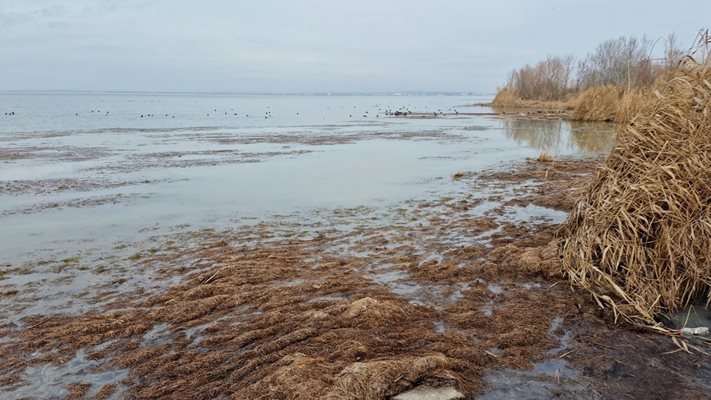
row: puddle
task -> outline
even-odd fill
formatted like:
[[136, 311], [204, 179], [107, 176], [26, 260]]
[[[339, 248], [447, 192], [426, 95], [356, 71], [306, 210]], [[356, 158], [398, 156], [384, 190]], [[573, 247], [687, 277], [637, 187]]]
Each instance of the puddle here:
[[450, 295], [449, 300], [451, 302], [455, 302], [462, 298], [464, 295], [464, 293], [470, 289], [470, 284], [466, 283], [464, 283], [459, 287]]
[[583, 123], [575, 121], [532, 119], [512, 117], [503, 119], [502, 125], [505, 135], [522, 145], [528, 146], [555, 156], [573, 154], [581, 152], [588, 153], [607, 153], [611, 148], [615, 133], [614, 125], [602, 123]]
[[[549, 330], [549, 335], [554, 337], [559, 340], [559, 345], [555, 348], [548, 351], [548, 354], [556, 356], [559, 356], [569, 347], [572, 336], [569, 330], [563, 328], [564, 317], [556, 317], [551, 321], [551, 326]], [[558, 333], [562, 331], [562, 335]]]
[[711, 313], [702, 305], [691, 305], [685, 309], [671, 316], [671, 323], [673, 327], [678, 329], [685, 327], [693, 328], [700, 327], [707, 327], [711, 329]]
[[118, 384], [128, 376], [128, 370], [122, 369], [98, 372], [92, 372], [92, 368], [98, 365], [97, 361], [87, 359], [83, 350], [79, 350], [73, 359], [65, 363], [57, 365], [47, 365], [27, 367], [21, 377], [29, 384], [16, 387], [0, 387], [0, 397], [10, 399], [33, 398], [59, 398], [67, 394], [68, 390], [63, 386], [76, 382], [81, 382], [93, 384], [88, 396], [94, 395], [106, 384]]
[[535, 289], [539, 289], [543, 286], [539, 283], [533, 282], [527, 282], [520, 285], [520, 287], [527, 290]]
[[589, 389], [583, 378], [575, 378], [545, 374], [527, 371], [504, 370], [485, 376], [485, 381], [489, 389], [482, 395], [474, 398], [478, 400], [507, 400], [511, 399], [532, 400], [547, 400], [559, 398], [582, 400], [600, 399], [599, 395]]
[[480, 310], [487, 316], [492, 316], [495, 308], [492, 303], [492, 305], [486, 305], [482, 307], [481, 308]]
[[531, 204], [530, 204], [525, 207], [512, 206], [506, 208], [505, 220], [512, 222], [523, 222], [540, 221], [557, 224], [564, 222], [568, 216], [567, 212], [560, 211]]
[[323, 302], [340, 301], [349, 300], [350, 298], [351, 297], [345, 295], [339, 294], [330, 294], [332, 295], [318, 296], [314, 297], [308, 300], [308, 302]]
[[439, 333], [443, 333], [447, 331], [448, 330], [446, 325], [445, 322], [440, 319], [439, 319], [435, 321], [435, 332]]
[[[384, 272], [372, 273], [368, 275], [373, 280], [387, 286], [391, 292], [408, 299], [411, 304], [417, 305], [430, 306], [439, 310], [448, 305], [462, 298], [465, 292], [470, 289], [470, 284], [439, 285], [435, 284], [422, 284], [409, 280], [410, 275], [408, 272], [400, 270], [389, 270]], [[447, 296], [444, 294], [449, 292], [452, 292]]]
[[186, 338], [190, 343], [191, 346], [198, 346], [201, 344], [205, 337], [203, 334], [203, 331], [208, 328], [212, 327], [221, 321], [227, 318], [221, 317], [209, 322], [188, 328], [184, 330], [184, 334]]
[[143, 338], [141, 344], [144, 347], [153, 347], [167, 344], [171, 342], [171, 339], [167, 337], [170, 324], [165, 323], [161, 323], [154, 326], [148, 332], [144, 333]]
[[306, 281], [305, 279], [294, 279], [289, 281], [283, 282], [276, 282], [273, 284], [276, 288], [285, 287], [292, 288], [290, 287], [295, 287], [303, 285]]
[[493, 284], [487, 284], [487, 289], [491, 292], [496, 295], [501, 294], [503, 291], [503, 287], [500, 285], [491, 283]]
[[389, 285], [409, 278], [409, 273], [405, 271], [399, 270], [387, 270], [384, 272], [371, 273], [369, 276], [377, 282]]
[[[548, 351], [549, 359], [533, 363], [533, 368], [529, 370], [504, 369], [490, 373], [484, 378], [488, 387], [487, 391], [475, 399], [482, 400], [502, 400], [509, 399], [546, 400], [554, 398], [579, 399], [596, 399], [600, 398], [598, 394], [589, 390], [582, 372], [569, 367], [567, 361], [559, 356], [569, 347], [571, 335], [568, 331], [563, 329], [562, 335], [557, 334], [562, 330], [564, 319], [556, 316], [551, 323], [549, 334], [561, 341], [559, 346]], [[497, 349], [491, 349], [492, 354], [496, 354]]]
[[399, 270], [387, 270], [389, 271], [375, 273], [368, 275], [375, 281], [387, 285], [392, 292], [401, 296], [411, 299], [417, 304], [425, 304], [416, 299], [416, 294], [425, 290], [425, 287], [417, 283], [408, 280], [409, 276], [410, 276], [408, 272]]

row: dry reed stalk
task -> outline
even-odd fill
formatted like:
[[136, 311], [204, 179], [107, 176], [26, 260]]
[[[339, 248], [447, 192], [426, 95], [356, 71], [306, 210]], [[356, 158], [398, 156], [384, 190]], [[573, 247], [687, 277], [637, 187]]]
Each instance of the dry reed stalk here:
[[553, 111], [572, 110], [574, 106], [572, 102], [568, 100], [538, 100], [524, 99], [519, 96], [511, 88], [500, 88], [497, 92], [491, 104], [494, 108], [513, 109], [524, 109], [547, 110]]
[[655, 318], [662, 314], [675, 312], [700, 298], [711, 301], [711, 62], [707, 56], [697, 60], [688, 56], [675, 72], [655, 83], [649, 103], [640, 108], [643, 112], [631, 118], [631, 123], [621, 128], [616, 145], [603, 166], [598, 169], [583, 198], [579, 200], [558, 235], [563, 238], [560, 247], [564, 268], [573, 286], [588, 290], [601, 306], [610, 306], [616, 317], [664, 331]]
[[536, 161], [544, 163], [549, 163], [554, 161], [554, 159], [553, 155], [547, 152], [544, 152], [540, 153], [536, 160]]
[[652, 112], [650, 108], [653, 104], [654, 97], [650, 88], [632, 88], [623, 92], [616, 114], [616, 122], [626, 124], [630, 123], [634, 117]]
[[575, 105], [575, 110], [572, 115], [573, 119], [583, 121], [615, 121], [620, 101], [619, 90], [617, 87], [610, 85], [589, 88], [579, 94], [574, 101]]

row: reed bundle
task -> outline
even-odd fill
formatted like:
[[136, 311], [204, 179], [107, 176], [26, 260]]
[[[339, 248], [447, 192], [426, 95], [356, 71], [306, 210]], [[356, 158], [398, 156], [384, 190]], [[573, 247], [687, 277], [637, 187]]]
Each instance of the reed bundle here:
[[645, 100], [640, 97], [635, 101], [646, 101], [636, 106], [638, 114], [619, 130], [616, 144], [603, 166], [597, 170], [584, 196], [578, 201], [566, 222], [558, 233], [561, 238], [560, 251], [564, 269], [573, 285], [588, 290], [599, 304], [613, 308], [616, 319], [620, 316], [633, 323], [661, 328], [656, 319], [660, 315], [675, 312], [700, 298], [711, 303], [711, 62], [706, 51], [701, 55], [684, 59], [676, 70], [657, 82]]

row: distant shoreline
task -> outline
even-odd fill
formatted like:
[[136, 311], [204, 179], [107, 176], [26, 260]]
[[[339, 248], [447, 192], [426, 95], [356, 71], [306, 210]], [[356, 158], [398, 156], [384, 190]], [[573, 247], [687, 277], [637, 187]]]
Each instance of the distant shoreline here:
[[182, 91], [128, 91], [106, 90], [0, 90], [0, 95], [9, 94], [42, 94], [83, 95], [161, 95], [172, 96], [179, 95], [183, 96], [188, 95], [203, 96], [207, 95], [214, 96], [318, 96], [414, 96], [491, 96], [493, 99], [494, 93], [478, 92], [445, 92], [417, 91], [395, 92], [236, 92]]

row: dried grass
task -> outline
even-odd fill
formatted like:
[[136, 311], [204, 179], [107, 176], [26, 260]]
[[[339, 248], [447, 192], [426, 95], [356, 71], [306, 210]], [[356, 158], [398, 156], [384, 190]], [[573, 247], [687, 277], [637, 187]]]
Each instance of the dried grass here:
[[[292, 245], [275, 246], [268, 250], [237, 250], [226, 247], [215, 248], [209, 256], [217, 266], [195, 274], [188, 282], [139, 302], [120, 305], [121, 310], [70, 317], [54, 316], [22, 333], [22, 340], [3, 349], [28, 361], [28, 352], [43, 351], [51, 355], [51, 359], [32, 362], [68, 362], [78, 349], [86, 348], [89, 359], [107, 362], [114, 368], [128, 368], [131, 372], [130, 398], [211, 398], [229, 395], [233, 398], [283, 399], [379, 399], [389, 397], [418, 384], [454, 385], [465, 393], [476, 393], [481, 386], [481, 366], [488, 364], [525, 365], [517, 353], [496, 359], [485, 354], [481, 346], [494, 347], [509, 330], [510, 317], [481, 333], [482, 343], [473, 343], [462, 333], [437, 333], [432, 322], [445, 317], [430, 307], [416, 306], [352, 271], [354, 260], [324, 260], [316, 270], [306, 259], [313, 255], [309, 241]], [[545, 329], [526, 341], [506, 342], [515, 348], [533, 346], [536, 354], [548, 344]], [[452, 280], [450, 268], [443, 267], [421, 272], [423, 279]], [[164, 341], [146, 344], [144, 335], [158, 326], [166, 326], [158, 335]], [[344, 294], [345, 299], [313, 301], [329, 294]], [[196, 343], [186, 332], [197, 327], [201, 341]], [[540, 324], [547, 327], [551, 316], [535, 315]], [[108, 342], [114, 343], [97, 351], [91, 347]], [[481, 322], [465, 321], [473, 329], [479, 329]], [[509, 307], [513, 310], [522, 307], [518, 300]], [[76, 386], [73, 390], [80, 396], [84, 386]]]
[[517, 96], [512, 89], [504, 87], [498, 90], [492, 102], [492, 105], [497, 106], [516, 106], [520, 104], [524, 100]]
[[[121, 387], [104, 387], [102, 397], [118, 390], [122, 397], [152, 399], [175, 398], [332, 399], [385, 399], [417, 385], [453, 386], [469, 396], [481, 391], [483, 368], [530, 367], [533, 360], [555, 344], [548, 333], [552, 318], [572, 307], [564, 290], [527, 289], [509, 283], [505, 294], [493, 294], [482, 279], [529, 282], [561, 268], [556, 254], [542, 247], [553, 240], [553, 227], [540, 227], [540, 233], [527, 230], [520, 241], [509, 236], [523, 232], [504, 226], [497, 241], [535, 247], [528, 249], [511, 244], [495, 250], [482, 247], [460, 249], [433, 242], [446, 256], [442, 261], [422, 260], [406, 247], [381, 250], [367, 258], [331, 258], [321, 253], [322, 246], [331, 246], [330, 239], [293, 241], [252, 249], [223, 246], [206, 249], [197, 256], [211, 266], [191, 272], [183, 283], [146, 298], [115, 303], [106, 311], [73, 316], [54, 315], [26, 319], [28, 329], [17, 332], [15, 341], [0, 344], [0, 352], [8, 368], [0, 368], [0, 378], [9, 379], [26, 366], [70, 362], [81, 348], [88, 359], [98, 362], [97, 369], [127, 369], [131, 372]], [[362, 274], [372, 265], [392, 265], [393, 270], [405, 272], [423, 287], [422, 299], [436, 306], [417, 305]], [[491, 220], [473, 221], [464, 214], [458, 223], [467, 223], [467, 232], [491, 228]], [[363, 248], [380, 242], [380, 228], [374, 227]], [[502, 308], [486, 316], [481, 309], [496, 299]], [[469, 287], [456, 302], [449, 297], [465, 283]], [[446, 222], [421, 229], [447, 232]], [[71, 388], [81, 397], [84, 385]], [[486, 352], [493, 348], [501, 349], [496, 357]], [[448, 327], [442, 332], [437, 324]]]
[[704, 56], [700, 62], [688, 57], [674, 73], [654, 84], [654, 96], [619, 134], [615, 147], [588, 187], [586, 195], [578, 202], [559, 234], [563, 239], [560, 249], [565, 270], [573, 285], [588, 290], [600, 305], [613, 307], [616, 319], [618, 315], [631, 322], [660, 328], [654, 318], [661, 314], [674, 312], [701, 298], [711, 302], [711, 182], [711, 62]]
[[618, 123], [627, 124], [631, 122], [633, 118], [639, 115], [647, 115], [653, 111], [652, 109], [654, 96], [652, 92], [651, 88], [632, 88], [623, 92], [616, 114], [616, 120]]
[[539, 154], [539, 155], [536, 159], [536, 161], [544, 163], [549, 163], [554, 161], [554, 156], [551, 154], [547, 152], [543, 152]]
[[609, 85], [595, 87], [589, 88], [578, 95], [575, 100], [575, 109], [572, 115], [572, 119], [583, 121], [615, 121], [620, 101], [619, 88]]
[[[554, 226], [504, 223], [498, 221], [505, 209], [492, 210], [485, 218], [472, 218], [469, 209], [484, 201], [504, 201], [495, 194], [481, 198], [444, 198], [414, 203], [411, 211], [421, 223], [404, 226], [366, 225], [353, 232], [326, 231], [315, 239], [281, 239], [253, 247], [231, 247], [208, 236], [186, 247], [196, 264], [171, 262], [160, 276], [183, 279], [159, 292], [128, 292], [103, 308], [80, 315], [46, 315], [24, 318], [21, 327], [3, 333], [13, 340], [0, 342], [0, 383], [21, 386], [26, 366], [67, 365], [81, 349], [92, 364], [78, 375], [128, 369], [127, 377], [101, 389], [103, 397], [156, 399], [211, 398], [262, 399], [383, 399], [418, 385], [452, 385], [469, 397], [482, 391], [483, 375], [488, 368], [529, 368], [559, 341], [548, 333], [554, 317], [577, 311], [568, 291], [545, 280], [561, 278], [561, 266], [553, 245]], [[529, 161], [524, 171], [478, 176], [477, 182], [493, 185], [538, 181], [541, 185], [517, 192], [520, 206], [552, 195], [568, 197], [572, 181], [592, 165], [558, 160], [554, 165]], [[416, 292], [397, 294], [391, 285], [374, 280], [373, 273], [396, 273]], [[448, 239], [453, 233], [464, 238], [491, 232], [492, 248], [483, 244], [455, 245]], [[375, 214], [360, 211], [343, 217], [369, 219]], [[141, 265], [151, 269], [152, 257], [144, 257]], [[498, 294], [489, 289], [491, 283], [503, 287]], [[525, 288], [523, 284], [541, 281], [540, 287]]]
[[571, 110], [573, 109], [574, 105], [571, 101], [560, 101], [554, 100], [548, 101], [523, 99], [516, 94], [514, 90], [505, 87], [498, 90], [491, 104], [493, 107], [503, 109], [530, 109], [554, 111]]

